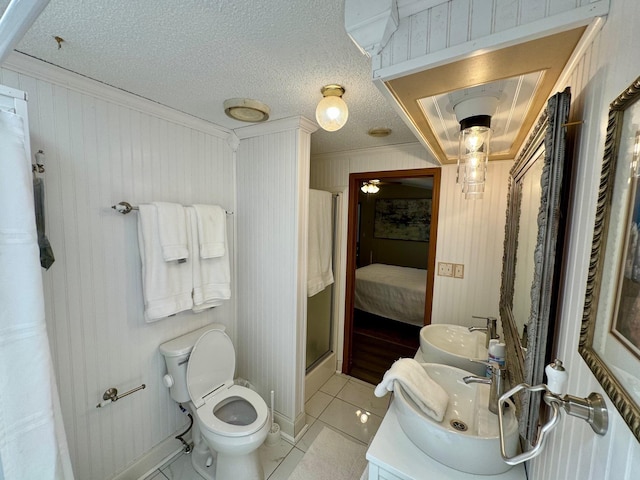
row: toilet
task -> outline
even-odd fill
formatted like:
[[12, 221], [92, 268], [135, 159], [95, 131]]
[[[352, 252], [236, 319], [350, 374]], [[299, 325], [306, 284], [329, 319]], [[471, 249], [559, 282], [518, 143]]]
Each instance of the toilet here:
[[194, 450], [192, 454], [192, 462], [195, 470], [209, 480], [264, 480], [264, 472], [260, 462], [257, 450], [265, 440], [270, 427], [268, 408], [264, 400], [254, 391], [246, 387], [234, 384], [235, 362], [235, 349], [222, 324], [212, 324], [162, 344], [159, 348], [165, 359], [168, 372], [163, 379], [164, 384], [170, 388], [170, 395], [176, 402], [186, 405], [193, 417]]

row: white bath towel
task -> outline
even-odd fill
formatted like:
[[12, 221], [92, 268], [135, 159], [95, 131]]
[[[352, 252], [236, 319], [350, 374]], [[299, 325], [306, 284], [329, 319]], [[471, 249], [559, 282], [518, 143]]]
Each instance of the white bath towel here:
[[443, 388], [428, 375], [420, 363], [413, 359], [407, 358], [401, 358], [392, 364], [391, 368], [384, 374], [382, 382], [375, 387], [374, 394], [378, 397], [382, 397], [390, 391], [394, 391], [395, 382], [400, 383], [403, 389], [423, 412], [439, 422], [443, 420], [449, 401], [449, 396]]
[[[225, 254], [218, 257], [202, 259], [197, 255], [192, 255], [190, 262], [192, 267], [193, 299], [193, 311], [197, 313], [210, 308], [221, 305], [223, 301], [231, 298], [229, 258], [225, 234], [223, 243]], [[192, 250], [197, 251], [199, 244], [199, 234], [197, 213], [195, 207], [186, 207], [189, 242]]]
[[226, 251], [226, 213], [224, 209], [216, 205], [192, 205], [195, 209], [197, 217], [198, 240], [200, 256], [203, 259], [219, 257], [223, 256]]
[[320, 292], [333, 283], [334, 279], [332, 269], [332, 242], [333, 236], [332, 213], [332, 193], [318, 190], [309, 190], [309, 197], [308, 255], [307, 294], [310, 297]]
[[158, 223], [158, 234], [164, 260], [168, 262], [170, 261], [183, 260], [189, 258], [189, 251], [187, 245], [186, 218], [183, 205], [174, 203], [160, 202], [152, 202], [157, 209]]
[[140, 205], [138, 219], [138, 240], [142, 266], [142, 275], [145, 310], [145, 321], [151, 322], [192, 308], [192, 278], [191, 265], [189, 261], [183, 263], [175, 262], [166, 262], [163, 257], [158, 232], [158, 221], [157, 210], [154, 205]]

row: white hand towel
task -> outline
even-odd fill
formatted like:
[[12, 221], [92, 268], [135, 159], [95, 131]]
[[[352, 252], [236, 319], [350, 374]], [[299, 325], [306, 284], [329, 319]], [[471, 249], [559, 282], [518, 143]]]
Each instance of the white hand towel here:
[[382, 397], [390, 391], [394, 391], [394, 382], [400, 383], [403, 389], [420, 408], [425, 413], [439, 422], [443, 420], [449, 401], [449, 396], [443, 388], [428, 375], [420, 363], [415, 360], [408, 358], [401, 358], [395, 362], [388, 371], [384, 374], [382, 382], [375, 387], [374, 394], [378, 397]]
[[310, 190], [309, 197], [308, 255], [307, 292], [307, 296], [311, 297], [323, 290], [334, 282], [332, 267], [332, 236], [333, 232], [332, 217], [332, 194], [326, 191]]
[[180, 204], [161, 202], [152, 202], [157, 209], [158, 221], [158, 234], [164, 260], [168, 262], [178, 260], [183, 260], [189, 258], [189, 251], [187, 245], [186, 225], [184, 207]]
[[[225, 233], [224, 242], [225, 255], [219, 257], [203, 259], [194, 254], [190, 260], [192, 267], [193, 289], [193, 305], [192, 310], [197, 313], [210, 308], [221, 305], [223, 301], [231, 298], [229, 257], [227, 252], [226, 237]], [[199, 234], [197, 213], [195, 207], [186, 207], [189, 243], [192, 250], [197, 251], [199, 244], [198, 236]]]
[[219, 257], [223, 256], [226, 251], [226, 211], [217, 205], [193, 205], [196, 211], [197, 219], [198, 238], [200, 257], [204, 259]]
[[157, 210], [154, 205], [140, 205], [138, 219], [138, 240], [142, 266], [143, 291], [145, 307], [145, 321], [151, 322], [192, 308], [193, 303], [191, 295], [192, 291], [192, 270], [190, 262], [181, 263], [164, 261], [162, 250], [158, 236], [158, 221]]

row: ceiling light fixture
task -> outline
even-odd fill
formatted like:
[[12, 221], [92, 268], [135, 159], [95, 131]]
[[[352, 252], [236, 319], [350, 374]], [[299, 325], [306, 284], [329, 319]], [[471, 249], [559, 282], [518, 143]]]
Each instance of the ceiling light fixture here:
[[240, 121], [256, 123], [268, 120], [270, 112], [270, 107], [260, 101], [244, 98], [232, 98], [224, 101], [224, 109], [227, 116]]
[[491, 117], [495, 114], [499, 99], [491, 93], [483, 92], [479, 95], [470, 95], [465, 97], [453, 106], [457, 118], [460, 124], [459, 147], [457, 170], [457, 183], [461, 184], [466, 199], [482, 199], [485, 188], [486, 174], [491, 136]]
[[374, 194], [378, 193], [380, 189], [379, 185], [381, 180], [375, 179], [367, 181], [363, 182], [363, 184], [361, 188], [361, 191], [366, 194]]
[[316, 119], [321, 128], [330, 132], [336, 131], [344, 126], [348, 118], [348, 108], [346, 103], [341, 97], [345, 94], [345, 90], [342, 86], [335, 84], [332, 84], [322, 87], [321, 91], [323, 98], [318, 104], [316, 110]]
[[367, 131], [368, 135], [372, 137], [379, 138], [385, 137], [389, 136], [392, 132], [393, 131], [389, 128], [382, 127], [378, 128], [372, 128]]

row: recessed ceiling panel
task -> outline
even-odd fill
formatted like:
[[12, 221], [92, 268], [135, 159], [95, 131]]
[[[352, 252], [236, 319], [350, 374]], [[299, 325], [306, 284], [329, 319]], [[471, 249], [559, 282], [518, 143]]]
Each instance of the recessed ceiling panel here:
[[[491, 154], [496, 155], [508, 155], [516, 143], [519, 129], [525, 120], [544, 75], [544, 70], [501, 80], [484, 86], [499, 94], [498, 105], [491, 121], [492, 136], [491, 143]], [[458, 154], [458, 137], [460, 126], [453, 107], [455, 98], [449, 93], [418, 99], [421, 109], [448, 162], [455, 162]]]
[[456, 162], [458, 123], [453, 110], [449, 111], [449, 94], [497, 82], [506, 82], [506, 99], [501, 99], [492, 125], [495, 140], [492, 144], [490, 160], [513, 160], [538, 116], [544, 108], [559, 77], [585, 31], [585, 26], [496, 50], [478, 54], [384, 82], [422, 141], [442, 164]]

